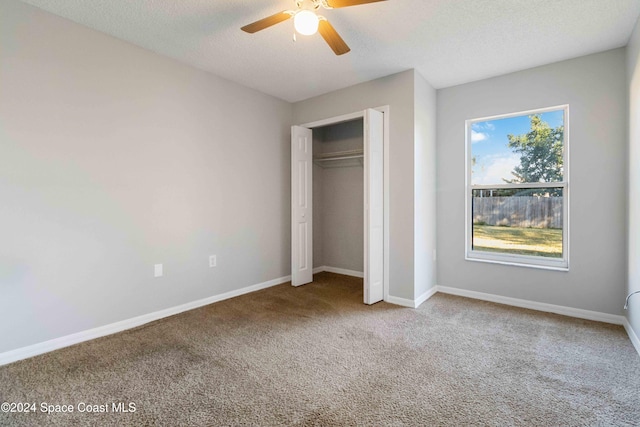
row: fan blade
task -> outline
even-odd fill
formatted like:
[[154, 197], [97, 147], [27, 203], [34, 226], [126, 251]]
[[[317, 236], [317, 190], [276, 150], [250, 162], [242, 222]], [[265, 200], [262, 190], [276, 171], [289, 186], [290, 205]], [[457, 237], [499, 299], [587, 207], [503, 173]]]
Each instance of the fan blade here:
[[285, 11], [284, 11], [252, 23], [245, 26], [240, 29], [248, 33], [254, 33], [258, 31], [262, 30], [291, 18], [291, 14]]
[[318, 30], [324, 39], [334, 52], [337, 55], [341, 55], [346, 53], [351, 50], [333, 27], [328, 21], [323, 19], [319, 21], [319, 26]]
[[377, 2], [382, 1], [387, 1], [385, 0], [328, 0], [327, 3], [331, 8], [340, 8], [365, 4]]

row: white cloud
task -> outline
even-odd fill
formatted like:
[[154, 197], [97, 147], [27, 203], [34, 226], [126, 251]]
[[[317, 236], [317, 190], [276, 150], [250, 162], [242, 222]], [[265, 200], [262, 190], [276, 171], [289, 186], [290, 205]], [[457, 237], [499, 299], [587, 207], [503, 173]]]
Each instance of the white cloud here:
[[489, 135], [485, 133], [479, 132], [476, 131], [472, 129], [471, 134], [471, 139], [472, 143], [474, 143], [482, 141], [488, 139]]
[[513, 175], [510, 173], [513, 171], [514, 167], [520, 165], [520, 157], [516, 154], [510, 154], [502, 156], [487, 156], [482, 159], [482, 163], [475, 166], [472, 180], [473, 184], [480, 185], [502, 184], [506, 183], [502, 179], [513, 179]]
[[495, 126], [492, 122], [488, 121], [486, 122], [479, 122], [475, 123], [472, 125], [472, 129], [476, 131], [482, 131], [484, 130], [489, 131], [493, 131], [495, 130]]

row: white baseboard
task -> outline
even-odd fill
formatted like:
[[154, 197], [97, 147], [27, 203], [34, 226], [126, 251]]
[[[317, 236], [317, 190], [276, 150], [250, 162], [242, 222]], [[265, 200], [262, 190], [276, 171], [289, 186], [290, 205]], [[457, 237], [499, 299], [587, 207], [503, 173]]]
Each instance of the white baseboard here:
[[291, 276], [286, 276], [265, 282], [188, 303], [121, 321], [54, 339], [9, 351], [0, 354], [0, 366], [24, 359], [42, 354], [90, 340], [120, 332], [154, 321], [177, 314], [224, 300], [277, 285], [285, 283], [291, 280]]
[[434, 286], [433, 287], [429, 289], [415, 300], [415, 308], [418, 308], [419, 306], [430, 298], [437, 293], [437, 288], [438, 287]]
[[414, 300], [396, 297], [389, 295], [385, 300], [385, 302], [406, 307], [413, 308], [417, 308], [423, 303], [435, 294], [437, 290], [435, 286], [425, 292]]
[[328, 266], [320, 266], [322, 267], [317, 267], [313, 269], [313, 275], [322, 272], [328, 272], [345, 275], [354, 277], [363, 278], [364, 274], [363, 272], [346, 269]]
[[400, 306], [412, 308], [416, 308], [414, 300], [406, 299], [389, 295], [385, 301], [391, 304], [399, 305]]
[[624, 322], [623, 325], [630, 339], [638, 354], [640, 355], [640, 340], [635, 332], [626, 318], [624, 318]]
[[441, 286], [436, 286], [438, 292], [476, 299], [524, 308], [563, 315], [578, 318], [619, 325], [623, 325], [626, 319], [622, 316], [568, 307], [514, 298], [456, 288]]

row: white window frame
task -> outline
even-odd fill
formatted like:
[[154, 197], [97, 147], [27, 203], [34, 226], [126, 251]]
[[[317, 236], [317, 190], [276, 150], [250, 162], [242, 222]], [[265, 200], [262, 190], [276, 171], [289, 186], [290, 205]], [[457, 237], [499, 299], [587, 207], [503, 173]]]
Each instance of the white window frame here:
[[[569, 105], [561, 105], [512, 113], [466, 120], [465, 127], [466, 180], [465, 203], [465, 259], [469, 261], [476, 261], [545, 269], [563, 271], [569, 271], [569, 155]], [[472, 185], [472, 165], [471, 132], [473, 124], [481, 122], [542, 113], [563, 110], [564, 117], [563, 166], [563, 182], [548, 182], [517, 184]], [[480, 189], [516, 189], [519, 188], [563, 188], [563, 231], [562, 235], [563, 247], [561, 259], [535, 256], [479, 251], [472, 249], [473, 226], [472, 221], [472, 198], [473, 190]]]

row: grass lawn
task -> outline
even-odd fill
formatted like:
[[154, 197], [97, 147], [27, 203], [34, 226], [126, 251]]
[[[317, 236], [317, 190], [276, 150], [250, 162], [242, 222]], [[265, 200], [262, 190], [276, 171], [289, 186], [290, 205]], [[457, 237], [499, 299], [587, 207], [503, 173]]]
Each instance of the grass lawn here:
[[562, 229], [525, 228], [482, 225], [473, 225], [473, 249], [478, 251], [497, 252], [515, 254], [561, 258], [562, 256]]

